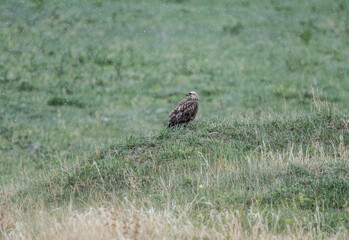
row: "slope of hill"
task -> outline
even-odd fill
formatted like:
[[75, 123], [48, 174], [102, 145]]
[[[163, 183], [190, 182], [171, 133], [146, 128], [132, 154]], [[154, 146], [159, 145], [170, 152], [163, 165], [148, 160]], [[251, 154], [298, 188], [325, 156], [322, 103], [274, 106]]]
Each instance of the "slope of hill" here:
[[[348, 237], [349, 217], [348, 209], [349, 189], [349, 143], [348, 116], [340, 114], [322, 102], [317, 102], [314, 110], [308, 115], [273, 117], [254, 119], [223, 120], [216, 118], [206, 119], [202, 118], [186, 127], [159, 130], [147, 135], [143, 134], [129, 136], [119, 143], [97, 148], [94, 152], [72, 165], [63, 165], [61, 170], [49, 173], [48, 178], [44, 178], [30, 187], [16, 192], [12, 199], [20, 209], [29, 208], [30, 213], [33, 208], [28, 206], [34, 203], [34, 209], [45, 206], [57, 206], [64, 212], [63, 217], [68, 218], [75, 214], [86, 219], [86, 203], [92, 207], [89, 211], [112, 224], [124, 224], [118, 215], [127, 215], [133, 226], [144, 230], [135, 230], [140, 236], [195, 237], [201, 236], [198, 229], [206, 229], [203, 236], [212, 237], [235, 237], [227, 229], [232, 228], [244, 237], [252, 237], [258, 235], [259, 231], [267, 236], [292, 237], [329, 237], [339, 235]], [[186, 223], [193, 232], [176, 232], [166, 235], [169, 223], [175, 220], [179, 227]], [[161, 216], [164, 226], [157, 221], [150, 223], [157, 225], [162, 230], [149, 229], [142, 224], [142, 218], [154, 218], [153, 214]], [[114, 235], [107, 225], [105, 231], [112, 236], [122, 236], [126, 233], [119, 232]], [[72, 204], [82, 212], [69, 213]], [[49, 221], [55, 220], [58, 216], [54, 212]], [[91, 231], [91, 236], [98, 233]], [[97, 206], [104, 206], [98, 210]]]

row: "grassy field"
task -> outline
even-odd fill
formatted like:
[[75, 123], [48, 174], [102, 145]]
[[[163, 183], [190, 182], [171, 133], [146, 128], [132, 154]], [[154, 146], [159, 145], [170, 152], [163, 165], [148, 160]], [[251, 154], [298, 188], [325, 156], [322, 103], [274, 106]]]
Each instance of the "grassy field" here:
[[[251, 238], [318, 239], [322, 238], [349, 239], [349, 2], [342, 0], [331, 1], [321, 0], [298, 1], [258, 0], [223, 1], [195, 0], [104, 1], [2, 0], [0, 7], [0, 238], [9, 239], [179, 239], [240, 239]], [[168, 112], [192, 89], [200, 94], [200, 109], [196, 120], [186, 128], [166, 129]]]

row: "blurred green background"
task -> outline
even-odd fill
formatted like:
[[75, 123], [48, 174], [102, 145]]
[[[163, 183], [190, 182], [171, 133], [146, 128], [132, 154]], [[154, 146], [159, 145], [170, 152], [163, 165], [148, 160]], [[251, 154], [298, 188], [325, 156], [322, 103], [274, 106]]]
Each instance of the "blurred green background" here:
[[148, 132], [166, 127], [168, 114], [185, 95], [189, 91], [194, 90], [200, 94], [200, 109], [197, 120], [204, 117], [216, 116], [226, 118], [307, 112], [311, 109], [312, 89], [319, 89], [321, 98], [333, 103], [340, 109], [347, 110], [349, 106], [349, 2], [344, 0], [329, 1], [325, 0], [293, 1], [263, 0], [179, 1], [87, 1], [1, 0], [0, 5], [0, 180], [3, 184], [39, 174], [44, 170], [73, 159], [76, 154], [103, 144], [116, 141], [136, 131]]

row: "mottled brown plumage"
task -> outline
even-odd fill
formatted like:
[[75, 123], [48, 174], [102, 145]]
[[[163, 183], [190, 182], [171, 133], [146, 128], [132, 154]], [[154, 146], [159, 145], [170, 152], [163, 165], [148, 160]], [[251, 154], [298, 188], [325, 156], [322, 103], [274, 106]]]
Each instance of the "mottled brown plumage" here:
[[173, 126], [181, 124], [190, 122], [190, 121], [194, 120], [199, 108], [199, 104], [198, 101], [199, 97], [197, 93], [192, 91], [187, 94], [187, 98], [180, 101], [175, 109], [170, 113], [169, 118], [169, 122], [168, 127], [173, 127]]

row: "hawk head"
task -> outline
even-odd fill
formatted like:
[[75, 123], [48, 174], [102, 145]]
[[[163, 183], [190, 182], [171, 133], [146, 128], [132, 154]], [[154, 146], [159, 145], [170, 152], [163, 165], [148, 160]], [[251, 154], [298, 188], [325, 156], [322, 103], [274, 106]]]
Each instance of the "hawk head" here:
[[188, 93], [185, 95], [189, 98], [197, 100], [199, 99], [199, 95], [194, 91], [192, 91]]

